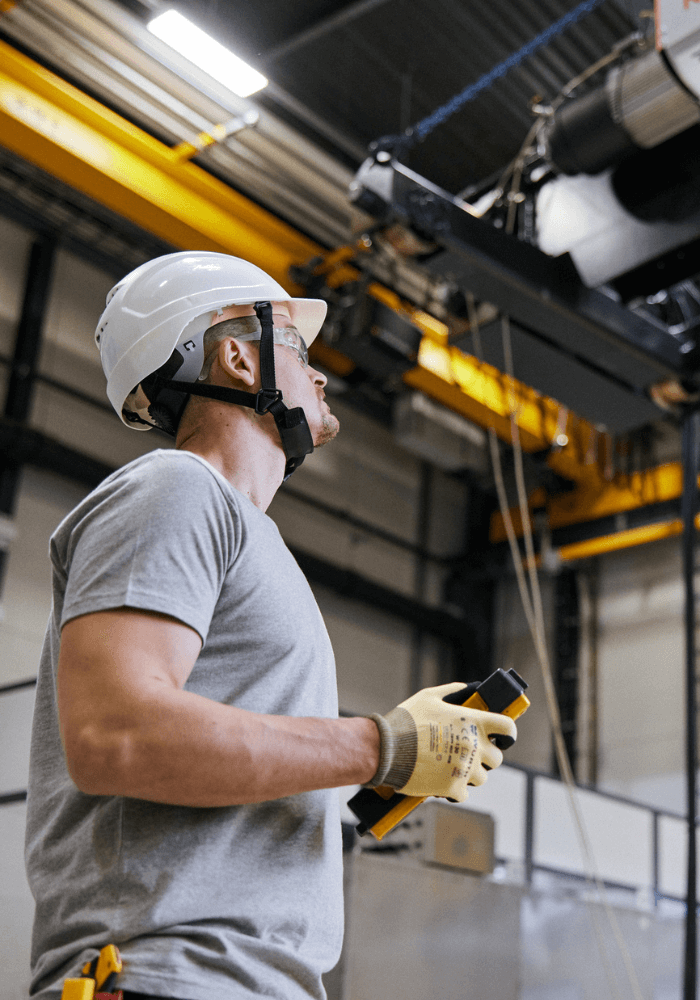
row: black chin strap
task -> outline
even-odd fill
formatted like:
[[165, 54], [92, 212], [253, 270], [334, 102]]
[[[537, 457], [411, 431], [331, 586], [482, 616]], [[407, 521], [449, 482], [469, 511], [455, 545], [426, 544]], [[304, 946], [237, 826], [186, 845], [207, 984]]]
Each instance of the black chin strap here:
[[[154, 416], [165, 406], [172, 414], [173, 434], [187, 401], [176, 394], [184, 393], [249, 407], [260, 415], [270, 412], [275, 421], [286, 458], [285, 481], [301, 465], [306, 455], [313, 451], [313, 439], [302, 407], [289, 408], [284, 404], [281, 390], [276, 389], [272, 309], [271, 302], [255, 302], [254, 309], [261, 325], [260, 355], [261, 387], [256, 394], [227, 387], [177, 381], [171, 378], [182, 362], [172, 361], [175, 355], [156, 373], [143, 382], [144, 390], [152, 402], [149, 409]], [[178, 402], [176, 415], [172, 413], [173, 409], [171, 399]]]

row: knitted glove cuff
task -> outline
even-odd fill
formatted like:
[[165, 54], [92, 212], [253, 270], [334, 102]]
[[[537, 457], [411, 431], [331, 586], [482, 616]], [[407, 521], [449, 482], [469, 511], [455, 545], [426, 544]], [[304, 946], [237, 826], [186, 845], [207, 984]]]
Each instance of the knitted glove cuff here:
[[399, 790], [407, 784], [416, 766], [418, 746], [418, 731], [413, 717], [404, 707], [393, 708], [385, 717], [375, 713], [369, 716], [377, 725], [380, 735], [380, 756], [377, 771], [366, 787], [388, 786]]

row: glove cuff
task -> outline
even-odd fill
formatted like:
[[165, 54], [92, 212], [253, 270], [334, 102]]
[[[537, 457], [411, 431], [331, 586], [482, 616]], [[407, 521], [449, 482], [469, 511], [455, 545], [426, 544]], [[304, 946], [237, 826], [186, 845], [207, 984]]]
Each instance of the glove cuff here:
[[418, 746], [418, 734], [415, 722], [411, 714], [404, 708], [398, 707], [391, 710], [385, 717], [375, 713], [369, 716], [377, 725], [380, 735], [380, 756], [377, 771], [371, 781], [367, 783], [367, 787], [389, 786], [398, 790], [407, 784], [416, 766]]

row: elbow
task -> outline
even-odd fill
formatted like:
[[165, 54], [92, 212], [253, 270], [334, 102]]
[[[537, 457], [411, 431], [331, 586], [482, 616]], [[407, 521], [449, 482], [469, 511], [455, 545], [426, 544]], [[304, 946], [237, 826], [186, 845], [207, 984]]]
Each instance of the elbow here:
[[124, 760], [126, 756], [125, 738], [112, 733], [107, 736], [91, 726], [78, 733], [64, 734], [64, 751], [67, 768], [70, 777], [80, 792], [89, 795], [101, 796], [124, 794], [121, 790], [123, 783], [120, 778], [124, 771]]

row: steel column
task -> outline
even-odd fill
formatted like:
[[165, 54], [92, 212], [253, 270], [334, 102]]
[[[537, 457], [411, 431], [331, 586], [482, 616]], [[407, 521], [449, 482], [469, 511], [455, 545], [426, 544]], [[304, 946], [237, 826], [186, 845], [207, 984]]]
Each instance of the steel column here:
[[494, 631], [496, 590], [495, 582], [506, 564], [498, 552], [496, 561], [492, 560], [487, 529], [495, 499], [472, 481], [468, 483], [468, 503], [463, 551], [460, 557], [454, 561], [452, 571], [444, 583], [442, 599], [445, 605], [459, 608], [464, 617], [461, 643], [456, 646], [451, 675], [442, 679], [468, 682], [485, 679], [493, 670]]
[[46, 237], [36, 240], [31, 249], [27, 279], [22, 310], [16, 336], [15, 347], [6, 395], [3, 414], [5, 418], [24, 422], [28, 419], [32, 398], [33, 386], [41, 345], [43, 324], [48, 301], [56, 247], [53, 239]]
[[[50, 237], [43, 237], [34, 242], [30, 255], [23, 304], [16, 335], [12, 365], [9, 376], [3, 412], [4, 417], [22, 426], [28, 418], [33, 394], [35, 376], [41, 347], [42, 330], [49, 294], [55, 254], [55, 243]], [[14, 456], [4, 453], [0, 459], [0, 514], [10, 516], [14, 514], [23, 457], [21, 453]], [[7, 560], [7, 552], [3, 548], [0, 552], [0, 594], [2, 589]]]
[[686, 726], [686, 776], [688, 845], [687, 862], [686, 916], [683, 983], [683, 1000], [697, 1000], [697, 806], [696, 782], [697, 762], [697, 731], [695, 575], [695, 518], [698, 508], [698, 424], [700, 416], [696, 410], [686, 413], [683, 424], [683, 495], [682, 499], [683, 529], [682, 541], [685, 606], [684, 622], [685, 628]]
[[[428, 548], [428, 542], [430, 515], [430, 505], [433, 474], [432, 466], [427, 462], [422, 462], [421, 467], [416, 538], [417, 551], [415, 558], [414, 585], [414, 596], [417, 601], [425, 603], [425, 591], [427, 560], [424, 554]], [[424, 632], [418, 625], [413, 631], [411, 646], [409, 673], [409, 695], [422, 688], [422, 664], [424, 649]]]
[[[565, 567], [554, 579], [554, 603], [555, 607], [554, 630], [554, 676], [562, 723], [563, 736], [575, 778], [580, 779], [577, 766], [578, 747], [577, 732], [579, 693], [579, 653], [580, 621], [577, 571]], [[558, 766], [554, 759], [554, 772], [558, 774]]]

